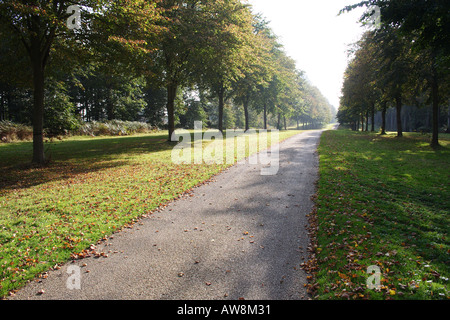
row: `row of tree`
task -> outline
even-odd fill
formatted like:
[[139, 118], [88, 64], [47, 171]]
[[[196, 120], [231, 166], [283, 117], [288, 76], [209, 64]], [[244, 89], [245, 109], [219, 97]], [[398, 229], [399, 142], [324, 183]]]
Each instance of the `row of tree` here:
[[262, 17], [253, 13], [250, 6], [238, 0], [120, 0], [110, 1], [92, 0], [76, 1], [54, 0], [0, 0], [0, 68], [0, 117], [23, 122], [30, 118], [33, 125], [33, 162], [41, 164], [45, 162], [43, 143], [44, 128], [60, 130], [74, 124], [77, 117], [87, 121], [108, 119], [143, 120], [159, 125], [166, 124], [169, 140], [177, 125], [187, 125], [193, 120], [205, 120], [222, 131], [241, 122], [247, 131], [252, 123], [251, 115], [262, 114], [262, 127], [267, 128], [270, 116], [275, 119], [278, 127], [293, 119], [297, 124], [318, 125], [330, 122], [333, 117], [332, 107], [319, 91], [307, 81], [303, 73], [296, 68], [295, 61], [286, 54], [276, 36]]
[[438, 0], [429, 1], [415, 0], [400, 1], [396, 0], [370, 0], [348, 7], [344, 11], [360, 6], [366, 6], [370, 8], [362, 18], [363, 22], [371, 21], [374, 5], [379, 7], [381, 14], [381, 23], [375, 30], [367, 31], [353, 49], [352, 57], [345, 74], [340, 107], [338, 114], [339, 123], [351, 124], [355, 130], [359, 124], [367, 129], [371, 118], [371, 129], [374, 130], [376, 113], [381, 110], [381, 133], [386, 134], [386, 115], [389, 108], [394, 107], [396, 111], [396, 127], [399, 138], [403, 135], [404, 123], [402, 116], [402, 109], [405, 105], [430, 108], [432, 116], [432, 137], [431, 146], [439, 146], [438, 137], [440, 127], [441, 109], [449, 107], [450, 91], [450, 41], [449, 37], [450, 23], [450, 2]]

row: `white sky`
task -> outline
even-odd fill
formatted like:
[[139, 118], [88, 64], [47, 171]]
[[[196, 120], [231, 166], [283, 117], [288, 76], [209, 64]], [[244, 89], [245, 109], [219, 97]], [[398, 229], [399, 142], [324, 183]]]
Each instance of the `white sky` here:
[[297, 68], [306, 72], [306, 75], [312, 84], [316, 86], [329, 101], [333, 105], [338, 108], [344, 72], [347, 66], [347, 53], [348, 45], [356, 42], [364, 31], [358, 21], [363, 12], [362, 7], [352, 12], [337, 16], [340, 10], [346, 6], [361, 2], [357, 0], [247, 0], [253, 7], [253, 13], [260, 13], [270, 22], [270, 26], [283, 45], [288, 55], [297, 62]]

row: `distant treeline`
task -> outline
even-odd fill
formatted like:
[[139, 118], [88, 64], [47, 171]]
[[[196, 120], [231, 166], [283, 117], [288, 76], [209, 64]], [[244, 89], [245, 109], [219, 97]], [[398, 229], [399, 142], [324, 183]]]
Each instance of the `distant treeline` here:
[[[402, 107], [401, 114], [402, 127], [404, 132], [411, 132], [432, 133], [432, 111], [430, 106], [426, 107], [408, 106], [406, 105]], [[386, 110], [385, 121], [385, 131], [397, 131], [397, 116], [395, 108], [390, 108]], [[439, 118], [440, 133], [449, 132], [450, 128], [450, 116], [449, 111], [444, 108], [441, 108]], [[354, 130], [360, 129], [364, 126], [363, 131], [371, 131], [371, 118], [366, 116], [364, 119], [365, 123], [361, 123], [359, 119], [349, 124], [350, 127]], [[381, 130], [383, 123], [382, 111], [377, 111], [374, 115], [374, 130], [377, 131]]]

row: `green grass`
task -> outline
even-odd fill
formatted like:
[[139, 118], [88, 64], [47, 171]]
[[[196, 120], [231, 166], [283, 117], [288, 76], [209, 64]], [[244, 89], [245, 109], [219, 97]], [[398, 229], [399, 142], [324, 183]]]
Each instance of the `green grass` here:
[[[39, 168], [29, 164], [32, 152], [32, 144], [28, 142], [0, 144], [0, 297], [6, 296], [10, 291], [18, 289], [29, 280], [83, 252], [92, 244], [134, 222], [140, 217], [150, 213], [215, 175], [228, 166], [219, 164], [205, 165], [176, 165], [171, 162], [171, 151], [176, 144], [167, 142], [166, 134], [146, 134], [126, 137], [74, 137], [46, 144], [46, 154], [51, 160], [50, 165]], [[291, 130], [280, 133], [280, 141], [300, 132]]]
[[[394, 134], [383, 135], [339, 130], [324, 132], [319, 148], [320, 162], [320, 178], [318, 184], [315, 244], [316, 265], [313, 269], [315, 274], [314, 287], [316, 299], [450, 299], [450, 257], [449, 220], [450, 208], [450, 135], [441, 135], [441, 149], [433, 150], [429, 145], [429, 138], [416, 134], [405, 134], [405, 138], [396, 138]], [[368, 266], [377, 265], [381, 270], [381, 290], [369, 290], [366, 285]]]

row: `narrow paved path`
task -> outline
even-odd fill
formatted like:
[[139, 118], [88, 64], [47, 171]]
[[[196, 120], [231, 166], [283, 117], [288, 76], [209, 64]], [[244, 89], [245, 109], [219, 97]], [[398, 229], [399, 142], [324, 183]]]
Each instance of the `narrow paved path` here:
[[[318, 159], [316, 151], [321, 131], [307, 131], [280, 143], [280, 170], [276, 176], [260, 176], [260, 165], [241, 164], [234, 166], [215, 177], [214, 181], [197, 188], [191, 196], [173, 202], [164, 210], [141, 220], [131, 228], [118, 233], [96, 248], [97, 252], [106, 252], [108, 257], [90, 257], [67, 264], [60, 269], [49, 272], [48, 277], [40, 282], [34, 281], [18, 292], [13, 299], [115, 299], [212, 300], [244, 298], [248, 300], [292, 300], [308, 298], [304, 285], [307, 276], [299, 265], [307, 259], [308, 236], [305, 227], [307, 223], [306, 215], [312, 208], [310, 197], [315, 191], [314, 183], [318, 177]], [[74, 265], [80, 266], [81, 289], [67, 289], [67, 268]]]

